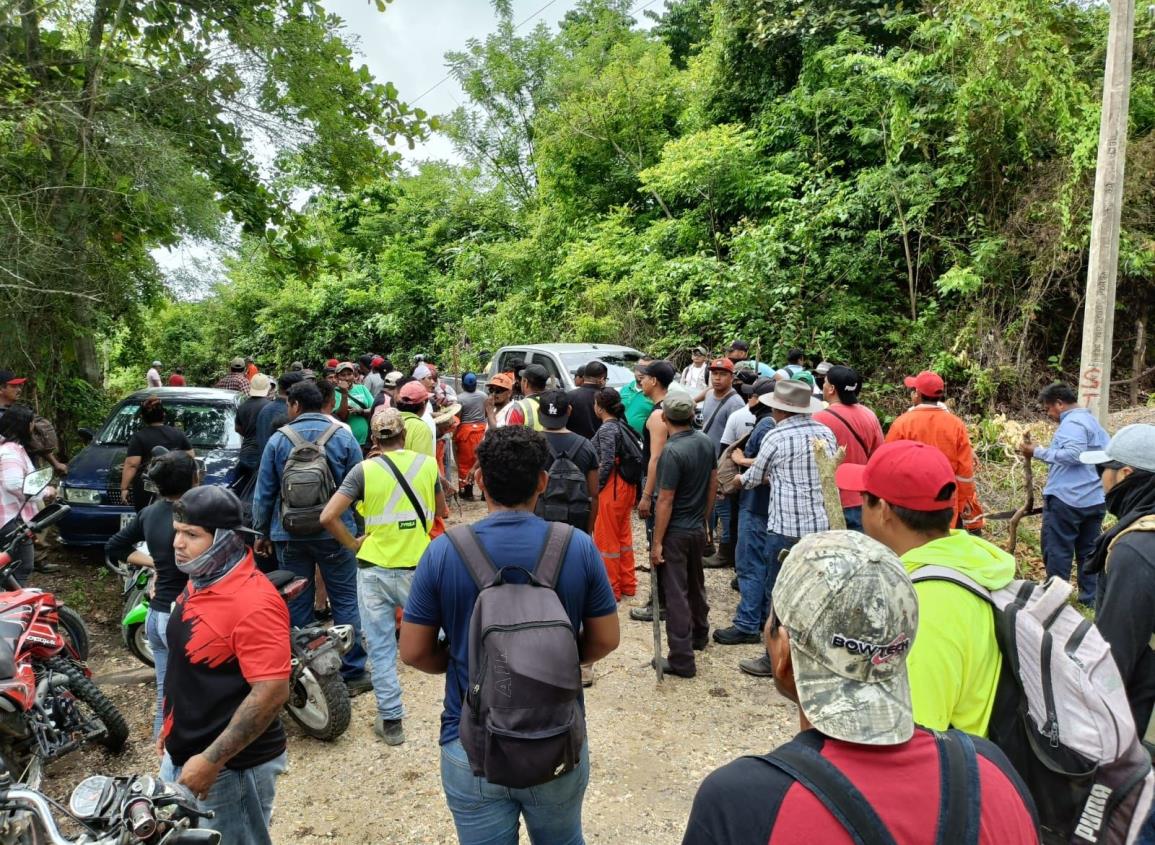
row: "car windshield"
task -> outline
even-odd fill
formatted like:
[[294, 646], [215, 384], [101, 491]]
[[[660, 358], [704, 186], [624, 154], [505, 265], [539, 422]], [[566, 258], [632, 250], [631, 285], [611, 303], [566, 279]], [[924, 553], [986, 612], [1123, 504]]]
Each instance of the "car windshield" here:
[[560, 357], [564, 365], [571, 375], [575, 374], [578, 368], [594, 360], [598, 360], [604, 363], [608, 369], [607, 386], [615, 387], [626, 384], [634, 379], [633, 367], [641, 356], [635, 352], [623, 352], [617, 353], [597, 352], [592, 350], [588, 352], [571, 352], [561, 353]]
[[[180, 429], [184, 432], [195, 449], [211, 449], [224, 447], [239, 448], [239, 436], [234, 432], [235, 409], [232, 405], [196, 403], [189, 401], [166, 401], [164, 405], [165, 413], [165, 423]], [[96, 443], [103, 445], [127, 445], [132, 435], [141, 425], [139, 413], [140, 401], [130, 400], [118, 407], [96, 438]]]

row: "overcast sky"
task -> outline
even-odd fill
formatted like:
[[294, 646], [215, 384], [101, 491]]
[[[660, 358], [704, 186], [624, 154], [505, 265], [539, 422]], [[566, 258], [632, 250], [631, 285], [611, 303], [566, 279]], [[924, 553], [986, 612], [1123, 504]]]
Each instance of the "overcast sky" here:
[[[447, 74], [444, 56], [446, 52], [463, 49], [470, 38], [482, 39], [496, 28], [496, 16], [489, 0], [393, 0], [382, 14], [371, 0], [322, 0], [325, 7], [345, 20], [348, 33], [354, 37], [359, 54], [379, 82], [392, 82], [397, 86], [400, 99], [423, 109], [430, 114], [448, 114], [465, 100], [460, 88], [452, 78], [435, 87]], [[519, 23], [526, 21], [518, 32], [526, 32], [541, 21], [554, 28], [564, 13], [577, 5], [577, 0], [513, 0], [514, 20]], [[398, 149], [408, 158], [456, 158], [448, 140], [438, 134], [411, 153], [403, 143]]]

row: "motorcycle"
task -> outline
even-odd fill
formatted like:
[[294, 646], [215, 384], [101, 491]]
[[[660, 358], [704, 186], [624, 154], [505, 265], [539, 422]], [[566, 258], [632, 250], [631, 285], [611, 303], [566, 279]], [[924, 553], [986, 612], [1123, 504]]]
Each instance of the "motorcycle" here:
[[[0, 602], [0, 767], [22, 773], [21, 780], [37, 788], [45, 764], [94, 741], [115, 752], [123, 748], [130, 732], [122, 714], [91, 680], [91, 673], [83, 661], [87, 653], [87, 632], [77, 614], [70, 621], [52, 594], [39, 589], [21, 588], [13, 576], [16, 548], [65, 516], [71, 508], [55, 502], [42, 509], [31, 521], [19, 520], [0, 537]], [[52, 474], [31, 473], [25, 482], [24, 495], [34, 498], [47, 486]], [[66, 624], [76, 629], [67, 637], [61, 633]]]
[[[0, 829], [0, 845], [176, 845], [219, 845], [222, 836], [216, 831], [198, 826], [201, 819], [211, 819], [212, 813], [201, 811], [191, 793], [185, 786], [165, 782], [148, 775], [124, 777], [90, 776], [73, 790], [67, 811], [36, 789], [25, 784], [13, 784], [8, 774], [3, 772], [0, 776], [0, 810], [8, 819]], [[82, 830], [76, 837], [65, 836], [52, 813], [54, 807]]]
[[[351, 704], [347, 688], [340, 674], [341, 658], [353, 645], [353, 630], [351, 625], [313, 625], [291, 630], [292, 666], [290, 680], [291, 696], [285, 707], [289, 715], [309, 736], [326, 741], [334, 740], [345, 732], [351, 719]], [[115, 563], [106, 558], [106, 565], [123, 578], [125, 598], [121, 637], [131, 652], [146, 665], [154, 666], [153, 655], [145, 631], [148, 607], [148, 586], [151, 573], [147, 568]], [[286, 570], [277, 570], [266, 575], [287, 603], [307, 587], [307, 581]]]
[[[290, 634], [292, 656], [290, 682], [290, 698], [285, 707], [291, 717], [309, 736], [331, 742], [344, 733], [351, 720], [351, 702], [348, 690], [340, 673], [341, 657], [352, 648], [354, 641], [353, 626], [346, 624], [328, 626], [316, 624], [301, 628], [293, 627]], [[276, 570], [266, 575], [287, 603], [301, 593], [308, 584], [306, 579], [286, 570]]]

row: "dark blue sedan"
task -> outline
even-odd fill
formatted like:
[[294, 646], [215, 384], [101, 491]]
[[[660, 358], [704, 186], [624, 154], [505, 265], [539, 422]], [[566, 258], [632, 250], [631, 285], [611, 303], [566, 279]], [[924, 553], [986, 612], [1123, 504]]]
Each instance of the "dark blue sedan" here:
[[60, 488], [64, 502], [71, 506], [71, 513], [58, 525], [62, 542], [71, 546], [102, 546], [135, 511], [120, 499], [119, 485], [129, 439], [140, 425], [139, 406], [150, 396], [160, 396], [165, 406], [166, 423], [184, 431], [204, 465], [202, 483], [222, 485], [229, 483], [239, 455], [241, 439], [235, 430], [236, 409], [243, 397], [234, 391], [203, 388], [167, 387], [137, 391], [120, 402], [86, 447], [69, 462], [69, 471]]

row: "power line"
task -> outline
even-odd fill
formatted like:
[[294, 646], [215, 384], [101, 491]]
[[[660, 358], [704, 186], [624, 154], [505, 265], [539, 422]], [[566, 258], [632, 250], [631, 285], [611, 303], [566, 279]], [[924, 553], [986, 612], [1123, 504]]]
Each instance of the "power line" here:
[[[550, 0], [541, 7], [513, 27], [514, 33], [527, 23], [538, 17], [542, 13], [557, 2], [557, 0]], [[452, 73], [447, 73], [445, 76], [413, 100], [409, 105], [415, 105], [426, 96], [438, 88], [452, 77]]]

